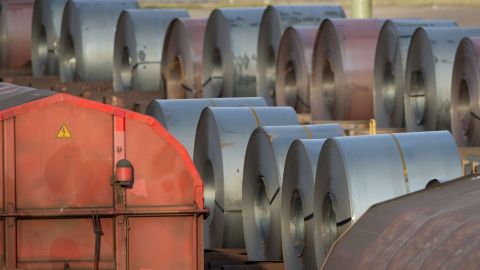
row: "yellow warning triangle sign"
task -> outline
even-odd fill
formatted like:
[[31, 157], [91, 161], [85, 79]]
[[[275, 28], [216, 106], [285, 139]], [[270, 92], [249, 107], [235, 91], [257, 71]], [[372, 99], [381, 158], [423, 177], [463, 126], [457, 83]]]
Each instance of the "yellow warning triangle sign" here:
[[61, 126], [61, 127], [56, 137], [59, 138], [72, 138], [72, 136], [65, 123]]

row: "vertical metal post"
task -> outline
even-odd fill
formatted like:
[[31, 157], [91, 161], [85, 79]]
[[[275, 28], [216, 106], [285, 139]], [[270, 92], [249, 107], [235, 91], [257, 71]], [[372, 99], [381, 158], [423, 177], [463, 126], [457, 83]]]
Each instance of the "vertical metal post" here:
[[372, 0], [351, 0], [350, 11], [350, 17], [355, 18], [371, 18], [372, 16]]

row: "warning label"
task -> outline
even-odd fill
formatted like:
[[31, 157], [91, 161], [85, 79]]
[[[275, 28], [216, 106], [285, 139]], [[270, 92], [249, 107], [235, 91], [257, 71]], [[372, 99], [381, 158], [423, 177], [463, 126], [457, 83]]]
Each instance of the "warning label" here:
[[59, 131], [58, 132], [56, 137], [59, 138], [72, 138], [72, 136], [68, 128], [67, 129], [67, 125], [64, 123], [61, 127]]

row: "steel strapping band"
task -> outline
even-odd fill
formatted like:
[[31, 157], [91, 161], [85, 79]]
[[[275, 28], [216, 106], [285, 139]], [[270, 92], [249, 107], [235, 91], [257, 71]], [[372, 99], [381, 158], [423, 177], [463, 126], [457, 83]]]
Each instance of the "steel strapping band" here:
[[400, 143], [393, 133], [388, 134], [392, 137], [395, 143], [401, 159], [403, 172], [405, 183], [405, 188], [407, 193], [409, 193], [410, 192], [409, 187], [409, 183], [408, 172], [405, 160], [401, 147]]

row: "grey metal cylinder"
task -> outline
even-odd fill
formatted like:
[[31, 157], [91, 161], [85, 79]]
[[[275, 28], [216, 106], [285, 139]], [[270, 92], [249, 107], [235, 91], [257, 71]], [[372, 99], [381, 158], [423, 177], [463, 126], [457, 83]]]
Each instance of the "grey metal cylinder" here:
[[416, 30], [412, 37], [411, 44], [408, 52], [407, 63], [405, 78], [405, 90], [404, 94], [405, 104], [405, 119], [407, 131], [440, 130], [451, 130], [450, 113], [450, 102], [453, 66], [456, 50], [462, 38], [472, 35], [480, 35], [480, 28], [446, 27], [423, 27]]
[[160, 122], [186, 149], [191, 158], [193, 156], [194, 144], [197, 125], [201, 114], [202, 110], [208, 107], [262, 107], [267, 105], [264, 99], [259, 97], [248, 97], [244, 98], [215, 98], [209, 99], [205, 98], [195, 99], [172, 99], [168, 100], [162, 99], [152, 100], [149, 104], [146, 110], [145, 114], [152, 116]]
[[316, 253], [317, 265], [322, 265], [323, 260], [332, 243], [373, 204], [425, 188], [429, 184], [445, 181], [462, 175], [462, 168], [460, 158], [453, 138], [449, 132], [445, 131], [391, 134], [334, 138], [326, 141], [322, 148], [318, 164], [314, 192], [315, 249]]
[[166, 95], [167, 98], [196, 98], [203, 97], [202, 74], [203, 63], [202, 59], [203, 49], [203, 42], [207, 23], [207, 19], [175, 19], [169, 26], [165, 38], [162, 56], [161, 75], [164, 82]]
[[317, 269], [316, 264], [314, 244], [314, 226], [313, 221], [314, 185], [318, 161], [321, 149], [325, 140], [323, 139], [300, 139], [294, 141], [289, 148], [286, 159], [283, 178], [281, 206], [282, 245], [284, 265], [286, 269]]
[[205, 248], [241, 248], [245, 246], [244, 233], [242, 222], [242, 185], [244, 169], [244, 159], [248, 141], [253, 130], [259, 126], [292, 125], [299, 125], [294, 109], [288, 107], [250, 107], [246, 108], [207, 108], [202, 112], [197, 128], [193, 161], [204, 183], [204, 192], [205, 204], [209, 211], [209, 215], [205, 222]]
[[404, 110], [405, 72], [408, 50], [413, 33], [419, 27], [456, 26], [455, 21], [443, 20], [400, 19], [396, 20], [388, 20], [384, 23], [379, 36], [375, 55], [374, 74], [374, 114], [378, 127], [393, 127], [398, 128], [404, 126]]
[[273, 127], [267, 126], [257, 128], [251, 135], [246, 149], [242, 189], [242, 203], [243, 225], [247, 253], [249, 261], [282, 260], [281, 215], [282, 190], [283, 176], [286, 156], [291, 143], [297, 139], [316, 139], [343, 136], [343, 129], [337, 124], [327, 124], [325, 125], [310, 125], [280, 126]]
[[455, 58], [453, 70], [451, 96], [451, 117], [452, 133], [455, 138], [457, 145], [462, 146], [476, 147], [480, 146], [480, 55], [480, 37], [469, 37], [462, 40], [459, 45]]
[[167, 28], [171, 21], [177, 18], [185, 17], [189, 17], [188, 11], [181, 9], [157, 9], [143, 10], [135, 9], [133, 10], [124, 10], [119, 17], [116, 29], [113, 56], [113, 85], [114, 91], [130, 91], [134, 90], [143, 91], [161, 91], [165, 97], [165, 91], [164, 82], [160, 75], [163, 47]]
[[117, 0], [113, 1], [101, 0], [69, 0], [65, 6], [62, 20], [60, 36], [60, 53], [59, 57], [60, 73], [61, 82], [82, 81], [112, 81], [114, 37], [118, 18], [122, 10], [138, 8], [137, 2], [133, 0]]
[[264, 8], [223, 8], [221, 9], [216, 9], [210, 14], [207, 25], [204, 42], [203, 57], [203, 96], [212, 98], [221, 97], [235, 97], [256, 96], [257, 58], [257, 49], [259, 25]]
[[325, 120], [368, 120], [374, 117], [373, 112], [373, 80], [374, 58], [379, 32], [385, 20], [381, 19], [326, 19], [321, 25], [316, 39], [313, 57], [312, 83], [310, 102], [312, 119]]
[[59, 74], [59, 44], [60, 30], [63, 12], [67, 0], [37, 0], [35, 3], [33, 13], [32, 34], [32, 69], [34, 77], [50, 76]]
[[314, 26], [318, 27], [325, 18], [344, 18], [345, 14], [342, 6], [328, 5], [270, 5], [265, 10], [262, 17], [259, 30], [257, 54], [257, 67], [258, 71], [257, 82], [257, 95], [263, 97], [269, 105], [276, 105], [275, 96], [276, 90], [275, 86], [276, 78], [276, 63], [277, 53], [281, 37], [285, 30], [290, 26]]
[[310, 112], [310, 104], [311, 70], [312, 72], [311, 61], [315, 39], [318, 31], [318, 27], [312, 27], [297, 26], [288, 28], [282, 36], [277, 54], [276, 73], [276, 104], [280, 106], [293, 106], [298, 113], [306, 113]]

